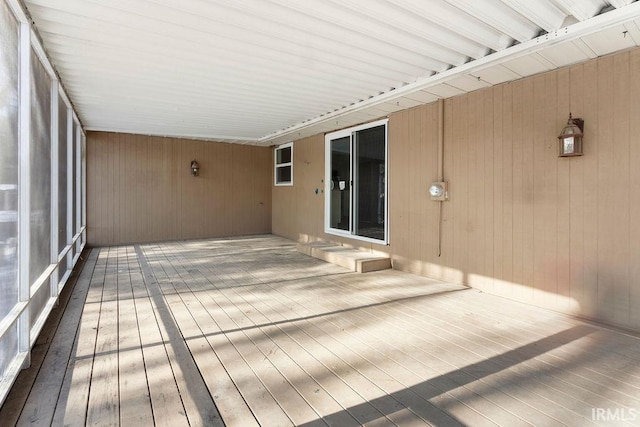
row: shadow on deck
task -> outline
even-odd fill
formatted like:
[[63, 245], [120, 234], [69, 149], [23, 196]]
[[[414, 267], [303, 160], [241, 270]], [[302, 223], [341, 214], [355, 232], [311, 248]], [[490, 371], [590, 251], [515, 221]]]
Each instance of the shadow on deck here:
[[296, 253], [294, 243], [276, 237], [264, 236], [257, 238], [210, 240], [95, 249], [82, 255], [86, 258], [34, 348], [32, 368], [23, 371], [0, 412], [4, 424], [195, 425], [505, 425], [633, 425], [640, 417], [640, 340], [633, 336], [456, 285], [390, 270], [362, 275]]

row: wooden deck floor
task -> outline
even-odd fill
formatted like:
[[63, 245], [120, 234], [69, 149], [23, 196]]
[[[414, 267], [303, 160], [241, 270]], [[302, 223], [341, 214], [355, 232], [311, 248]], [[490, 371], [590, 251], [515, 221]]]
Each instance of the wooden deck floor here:
[[24, 371], [0, 412], [1, 423], [24, 425], [100, 425], [235, 426], [396, 425], [551, 426], [638, 425], [640, 421], [640, 338], [462, 287], [395, 271], [357, 274], [297, 253], [292, 242], [268, 235], [249, 238], [196, 241], [95, 249], [90, 252], [59, 323], [34, 353], [42, 352], [42, 363]]

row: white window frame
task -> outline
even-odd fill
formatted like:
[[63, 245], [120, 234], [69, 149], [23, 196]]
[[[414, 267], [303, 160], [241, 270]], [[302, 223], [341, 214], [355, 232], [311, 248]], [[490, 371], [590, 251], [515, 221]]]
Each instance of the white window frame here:
[[[293, 186], [293, 182], [294, 178], [293, 173], [293, 142], [289, 142], [281, 145], [275, 148], [274, 153], [274, 186]], [[291, 161], [286, 163], [282, 163], [278, 164], [278, 151], [282, 150], [290, 148], [291, 152]], [[291, 171], [291, 177], [290, 181], [286, 181], [278, 182], [278, 172], [277, 174], [279, 168], [286, 168], [288, 167]]]
[[[372, 122], [325, 134], [325, 187], [324, 192], [325, 196], [324, 229], [325, 233], [362, 241], [384, 245], [389, 245], [389, 213], [388, 202], [389, 198], [388, 167], [388, 118]], [[385, 198], [384, 196], [385, 227], [384, 240], [361, 236], [354, 234], [353, 230], [344, 230], [331, 228], [330, 224], [331, 212], [331, 203], [330, 199], [331, 195], [331, 141], [337, 139], [348, 136], [352, 137], [355, 132], [379, 126], [385, 125]], [[351, 197], [349, 209], [353, 217], [353, 200]], [[352, 165], [350, 181], [354, 182], [353, 173], [353, 167]], [[351, 153], [353, 164], [353, 149]], [[358, 186], [355, 182], [354, 188]]]

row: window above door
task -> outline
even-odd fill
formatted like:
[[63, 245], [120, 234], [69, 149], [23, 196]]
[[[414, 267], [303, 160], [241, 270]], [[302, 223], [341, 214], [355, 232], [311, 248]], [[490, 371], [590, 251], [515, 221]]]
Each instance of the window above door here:
[[293, 143], [292, 143], [283, 144], [277, 147], [274, 152], [274, 185], [279, 186], [293, 186]]

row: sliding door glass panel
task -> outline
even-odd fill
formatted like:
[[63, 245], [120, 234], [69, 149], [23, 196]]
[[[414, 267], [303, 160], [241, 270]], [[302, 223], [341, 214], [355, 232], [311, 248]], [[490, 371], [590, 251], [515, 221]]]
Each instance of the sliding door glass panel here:
[[51, 80], [36, 54], [32, 50], [31, 55], [31, 132], [30, 155], [30, 208], [30, 281], [31, 285], [43, 273], [50, 263], [51, 210]]
[[354, 169], [354, 232], [358, 236], [381, 240], [385, 240], [385, 225], [386, 219], [385, 198], [386, 194], [385, 171], [385, 125], [375, 127], [355, 132]]
[[325, 140], [326, 169], [325, 174], [327, 189], [325, 196], [325, 232], [343, 235], [347, 234], [357, 239], [383, 243], [387, 243], [387, 179], [386, 168], [387, 134], [386, 130], [387, 120], [381, 120], [368, 124], [354, 127], [326, 135]]
[[[19, 130], [18, 126], [19, 98], [19, 26], [8, 7], [3, 0], [0, 4], [0, 321], [4, 318], [18, 301], [18, 284], [17, 279], [18, 269], [17, 256], [18, 234], [18, 174]], [[13, 355], [6, 352], [3, 345], [0, 351], [0, 361], [6, 360], [4, 356], [10, 359]], [[10, 330], [7, 336], [11, 337], [14, 330]], [[5, 367], [0, 363], [0, 371]], [[4, 341], [12, 339], [7, 337]], [[7, 344], [10, 348], [13, 344]]]
[[351, 138], [348, 136], [330, 141], [330, 168], [331, 172], [330, 193], [330, 228], [341, 230], [349, 231], [351, 218], [350, 213], [350, 196], [351, 188], [350, 184], [351, 176]]

